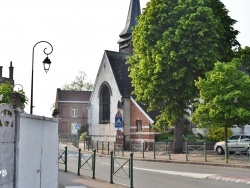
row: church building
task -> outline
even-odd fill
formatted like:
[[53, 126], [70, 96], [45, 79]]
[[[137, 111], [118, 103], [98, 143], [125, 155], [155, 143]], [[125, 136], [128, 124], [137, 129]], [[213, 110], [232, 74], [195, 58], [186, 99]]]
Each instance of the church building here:
[[124, 30], [120, 33], [118, 42], [119, 48], [119, 52], [105, 50], [103, 56], [97, 75], [92, 93], [90, 99], [90, 106], [88, 112], [89, 135], [93, 141], [115, 142], [118, 144], [129, 142], [139, 144], [143, 142], [154, 142], [157, 132], [153, 132], [150, 128], [155, 121], [156, 115], [154, 112], [149, 113], [146, 111], [146, 107], [136, 102], [135, 97], [131, 93], [133, 89], [131, 83], [131, 79], [129, 76], [127, 61], [126, 57], [132, 54], [133, 48], [131, 37], [132, 37], [132, 29], [137, 23], [137, 18], [141, 13], [140, 4], [140, 0], [131, 0], [126, 23]]

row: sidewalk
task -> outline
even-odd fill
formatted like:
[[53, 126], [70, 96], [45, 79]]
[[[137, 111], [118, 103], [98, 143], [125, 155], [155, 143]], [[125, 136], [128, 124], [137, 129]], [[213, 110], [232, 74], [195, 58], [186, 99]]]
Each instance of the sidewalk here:
[[[159, 152], [155, 154], [151, 151], [144, 152], [144, 159], [142, 152], [134, 152], [133, 157], [134, 160], [149, 161], [169, 163], [177, 163], [203, 165], [218, 166], [231, 167], [242, 168], [246, 168], [250, 169], [250, 160], [243, 156], [232, 156], [228, 161], [228, 163], [226, 163], [224, 155], [219, 155], [212, 151], [207, 152], [206, 159], [202, 153], [193, 153], [187, 156], [184, 152], [184, 154], [171, 154], [170, 156], [163, 152]], [[97, 179], [93, 179], [87, 176], [78, 176], [74, 173], [69, 171], [64, 173], [63, 165], [59, 165], [59, 188], [125, 188], [128, 186], [116, 184], [110, 184], [109, 182]], [[131, 152], [116, 152], [116, 156], [125, 157], [129, 157]], [[102, 156], [110, 156], [107, 151], [103, 151], [99, 150], [95, 155]], [[84, 145], [80, 143], [80, 146], [82, 153], [92, 153], [91, 149], [88, 151], [86, 148], [84, 151]], [[68, 146], [73, 148], [78, 151], [78, 149], [72, 146]]]
[[91, 177], [85, 176], [81, 176], [83, 175], [78, 176], [74, 173], [69, 171], [65, 173], [63, 169], [59, 167], [59, 173], [58, 171], [59, 180], [59, 184], [58, 188], [127, 188], [127, 186], [125, 186], [117, 184], [110, 184], [109, 182], [97, 179], [92, 179]]

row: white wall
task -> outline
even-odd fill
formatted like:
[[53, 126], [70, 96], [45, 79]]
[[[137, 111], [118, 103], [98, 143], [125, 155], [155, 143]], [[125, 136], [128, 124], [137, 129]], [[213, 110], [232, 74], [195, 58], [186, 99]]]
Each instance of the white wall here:
[[[121, 101], [121, 95], [117, 86], [112, 70], [108, 61], [105, 52], [103, 58], [103, 59], [99, 69], [98, 74], [96, 78], [94, 89], [93, 89], [90, 103], [89, 118], [89, 134], [92, 135], [102, 135], [100, 136], [91, 136], [92, 140], [107, 141], [115, 141], [116, 137], [115, 118], [115, 116], [117, 112], [117, 104], [120, 99]], [[111, 99], [110, 97], [111, 102], [110, 109], [111, 112], [110, 117], [110, 121], [112, 121], [108, 124], [99, 124], [99, 89], [101, 85], [103, 82], [107, 82], [112, 90]], [[122, 110], [120, 110], [122, 114], [123, 114]]]
[[17, 166], [17, 180], [18, 188], [49, 188], [58, 187], [58, 121], [55, 119], [38, 116], [31, 115], [22, 113], [20, 116], [20, 129], [18, 149], [19, 151], [17, 155], [18, 159]]

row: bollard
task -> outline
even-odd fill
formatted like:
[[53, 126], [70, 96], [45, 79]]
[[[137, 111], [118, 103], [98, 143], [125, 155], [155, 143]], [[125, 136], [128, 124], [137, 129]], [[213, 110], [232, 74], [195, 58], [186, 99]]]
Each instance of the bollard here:
[[142, 149], [143, 157], [144, 159], [144, 149], [145, 143], [143, 141], [142, 145]]
[[116, 150], [115, 146], [116, 144], [114, 141], [114, 146], [113, 150], [114, 148], [113, 152], [114, 156], [116, 156], [115, 152]]
[[187, 142], [185, 142], [186, 155], [186, 161], [188, 161], [188, 149]]
[[88, 150], [89, 152], [89, 147], [90, 141], [88, 141]]
[[226, 140], [225, 144], [226, 152], [225, 153], [226, 163], [228, 163], [229, 154], [228, 149], [228, 144]]
[[109, 141], [108, 143], [108, 156], [109, 154]]
[[97, 154], [98, 152], [98, 142], [97, 140], [96, 149]]
[[155, 145], [155, 141], [153, 144], [154, 157], [154, 159], [156, 159], [155, 154], [156, 156]]
[[94, 150], [93, 158], [92, 162], [92, 166], [93, 174], [92, 179], [95, 179], [95, 171], [96, 157], [96, 150]]
[[124, 146], [122, 141], [122, 155], [124, 158]]
[[248, 149], [248, 153], [247, 151], [248, 155], [248, 159], [249, 159], [250, 151], [250, 144], [249, 142]]
[[131, 141], [130, 144], [130, 152], [133, 152], [132, 143]]
[[78, 160], [78, 171], [77, 175], [80, 176], [81, 160], [81, 149], [79, 149]]
[[171, 153], [170, 142], [168, 142], [168, 150], [169, 160], [171, 160]]
[[133, 185], [133, 154], [131, 151], [130, 156], [130, 188], [134, 188]]
[[104, 154], [104, 150], [103, 152], [104, 148], [104, 142], [102, 142], [102, 154]]
[[205, 162], [207, 162], [206, 147], [206, 142], [204, 142], [204, 150]]
[[113, 151], [111, 151], [110, 154], [111, 155], [111, 159], [110, 164], [111, 162], [110, 169], [110, 184], [113, 184], [113, 164], [114, 166], [113, 161]]
[[86, 142], [84, 139], [84, 149], [85, 151], [85, 146]]
[[92, 153], [94, 149], [94, 142], [93, 139], [91, 145], [92, 143]]
[[67, 172], [67, 145], [65, 148], [65, 172]]

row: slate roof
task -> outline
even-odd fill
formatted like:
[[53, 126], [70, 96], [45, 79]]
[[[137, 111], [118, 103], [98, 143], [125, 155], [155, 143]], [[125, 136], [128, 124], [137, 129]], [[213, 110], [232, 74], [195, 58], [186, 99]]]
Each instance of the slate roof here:
[[[115, 79], [122, 97], [128, 97], [132, 96], [134, 100], [135, 98], [136, 100], [136, 96], [131, 94], [133, 90], [132, 84], [131, 83], [131, 79], [129, 76], [128, 66], [126, 63], [127, 59], [126, 58], [127, 54], [111, 51], [106, 50], [107, 57], [111, 66]], [[159, 115], [159, 111], [155, 111], [147, 112], [147, 109], [149, 107], [138, 102], [136, 103], [149, 115], [151, 119], [156, 120], [156, 116]]]
[[129, 10], [127, 17], [126, 25], [124, 29], [120, 34], [121, 39], [122, 38], [128, 35], [132, 34], [132, 27], [136, 26], [137, 24], [137, 19], [134, 18], [136, 18], [141, 14], [140, 3], [140, 1], [138, 0], [131, 0]]
[[120, 92], [123, 98], [124, 97], [129, 97], [131, 96], [132, 88], [131, 83], [131, 79], [129, 76], [128, 67], [126, 63], [127, 59], [126, 58], [127, 54], [116, 52], [106, 50], [107, 57], [111, 66], [113, 72]]
[[88, 101], [90, 100], [91, 92], [92, 91], [77, 91], [61, 90], [59, 87], [57, 90], [57, 100], [60, 101]]

